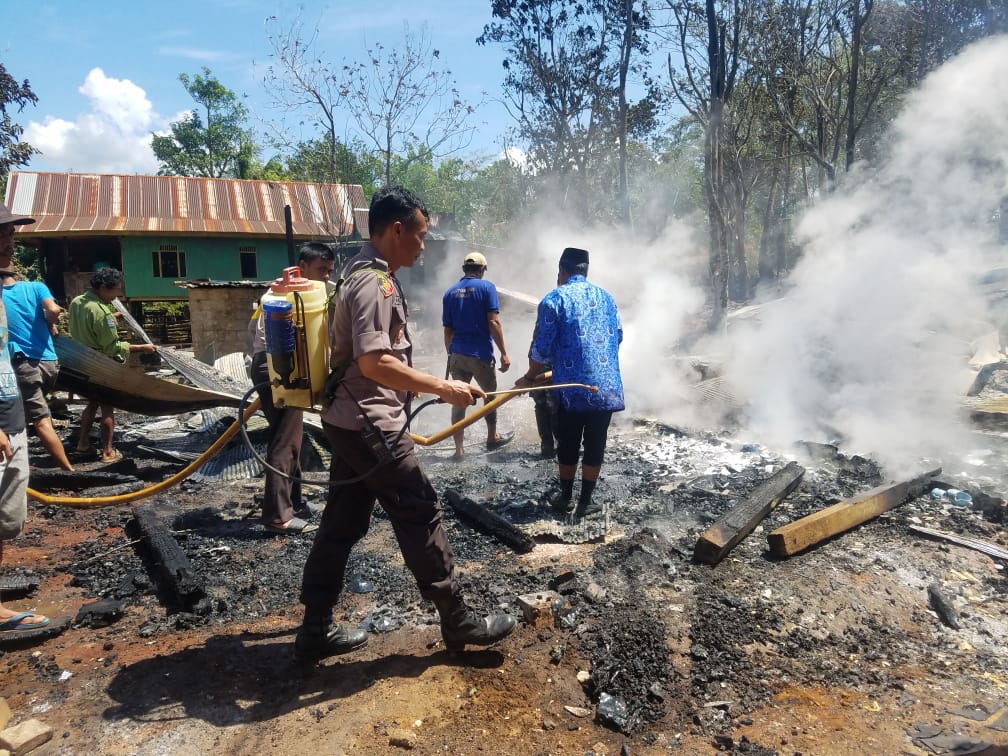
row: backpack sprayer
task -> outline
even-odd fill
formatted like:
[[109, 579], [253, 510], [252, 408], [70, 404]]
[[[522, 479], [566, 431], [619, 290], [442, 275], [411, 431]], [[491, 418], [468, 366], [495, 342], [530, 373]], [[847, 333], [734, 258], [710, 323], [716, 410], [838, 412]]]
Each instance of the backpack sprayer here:
[[329, 370], [329, 356], [326, 283], [302, 278], [298, 267], [284, 268], [281, 278], [276, 279], [260, 301], [265, 328], [267, 360], [273, 404], [277, 407], [290, 407], [311, 410], [319, 409], [324, 399], [324, 389]]
[[[328, 295], [325, 282], [309, 280], [300, 276], [300, 268], [295, 266], [284, 269], [260, 300], [261, 316], [264, 320], [269, 387], [274, 407], [317, 411], [332, 397], [344, 370], [330, 382], [328, 318]], [[333, 484], [300, 479], [300, 483], [319, 486], [342, 485], [358, 481], [392, 459], [393, 449], [379, 429], [372, 424], [363, 410], [364, 426], [362, 435], [374, 452], [377, 460], [374, 468], [363, 475]], [[278, 474], [291, 479], [295, 478], [271, 466], [253, 447], [244, 422], [244, 408], [253, 391], [267, 388], [265, 384], [259, 384], [246, 393], [239, 413], [240, 429], [243, 441], [260, 464]]]

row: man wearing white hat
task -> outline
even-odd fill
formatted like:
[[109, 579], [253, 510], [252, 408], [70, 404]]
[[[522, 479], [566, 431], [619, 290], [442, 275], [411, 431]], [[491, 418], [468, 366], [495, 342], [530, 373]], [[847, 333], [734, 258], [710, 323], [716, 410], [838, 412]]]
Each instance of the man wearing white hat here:
[[[487, 259], [481, 253], [471, 252], [464, 257], [462, 279], [448, 289], [443, 296], [443, 310], [442, 319], [445, 347], [448, 354], [448, 371], [452, 379], [470, 382], [474, 379], [485, 392], [495, 391], [497, 387], [493, 346], [496, 345], [500, 353], [500, 372], [505, 373], [511, 365], [504, 342], [503, 330], [499, 317], [499, 304], [497, 290], [493, 283], [483, 278], [487, 268]], [[487, 432], [486, 448], [491, 451], [502, 447], [512, 439], [511, 435], [502, 435], [497, 432], [497, 412], [486, 414]], [[464, 456], [464, 429], [453, 433], [455, 445], [454, 460], [461, 461]], [[458, 423], [465, 415], [465, 408], [452, 407], [452, 424]]]

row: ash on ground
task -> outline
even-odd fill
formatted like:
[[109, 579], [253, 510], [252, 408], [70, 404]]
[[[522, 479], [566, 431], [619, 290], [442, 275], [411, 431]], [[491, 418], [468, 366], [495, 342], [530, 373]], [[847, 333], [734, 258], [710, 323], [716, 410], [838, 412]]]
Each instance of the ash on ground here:
[[[909, 530], [914, 523], [1006, 545], [1001, 500], [994, 491], [973, 489], [974, 508], [961, 508], [928, 493], [792, 559], [774, 559], [766, 549], [766, 532], [884, 482], [886, 473], [870, 460], [844, 454], [826, 444], [800, 444], [784, 455], [719, 434], [690, 435], [654, 422], [614, 425], [597, 498], [605, 504], [605, 534], [577, 564], [519, 556], [446, 506], [445, 516], [461, 585], [469, 602], [481, 609], [503, 608], [521, 617], [518, 596], [556, 586], [561, 596], [551, 628], [538, 632], [524, 655], [574, 674], [584, 669], [583, 699], [571, 705], [593, 707], [600, 723], [650, 739], [669, 729], [705, 735], [720, 749], [752, 753], [777, 752], [738, 735], [755, 709], [798, 685], [842, 686], [870, 698], [913, 687], [913, 668], [924, 661], [981, 667], [993, 677], [1007, 675], [1005, 580], [972, 581], [956, 571], [958, 554]], [[127, 507], [81, 510], [35, 504], [33, 516], [55, 519], [94, 534], [76, 547], [72, 562], [38, 570], [41, 577], [68, 571], [87, 598], [115, 598], [145, 615], [138, 634], [148, 637], [190, 627], [228, 625], [267, 615], [289, 616], [292, 628], [301, 619], [297, 599], [311, 536], [275, 536], [260, 527], [255, 495], [263, 490], [261, 478], [192, 481], [146, 501], [158, 512], [184, 552], [203, 588], [204, 600], [192, 607], [172, 606]], [[546, 495], [555, 481], [555, 462], [540, 459], [528, 425], [515, 443], [491, 454], [474, 451], [463, 464], [452, 463], [444, 449], [418, 449], [437, 491], [455, 488], [518, 527], [538, 522], [578, 527], [549, 508]], [[371, 532], [353, 553], [337, 614], [375, 633], [436, 623], [433, 607], [421, 598], [395, 547], [384, 513], [377, 508]], [[698, 535], [792, 458], [807, 469], [798, 488], [716, 567], [695, 564], [691, 557]], [[119, 413], [119, 424], [136, 440], [119, 446], [128, 456], [120, 468], [140, 481], [162, 478], [184, 466], [153, 452], [142, 431], [151, 420]], [[962, 629], [953, 635], [927, 605], [926, 586], [937, 580], [966, 609]], [[870, 606], [858, 586], [869, 575], [879, 587]], [[202, 445], [215, 432], [211, 424], [189, 420], [205, 430], [194, 434]], [[314, 503], [323, 503], [324, 489], [305, 488]], [[973, 650], [967, 663], [956, 655], [964, 642]]]

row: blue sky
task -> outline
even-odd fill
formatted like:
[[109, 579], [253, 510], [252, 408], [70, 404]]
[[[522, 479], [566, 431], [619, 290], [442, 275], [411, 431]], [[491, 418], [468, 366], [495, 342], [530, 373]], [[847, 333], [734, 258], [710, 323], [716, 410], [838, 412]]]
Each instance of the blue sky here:
[[[196, 73], [205, 65], [226, 86], [241, 95], [255, 118], [276, 119], [261, 82], [270, 54], [265, 21], [270, 16], [297, 18], [299, 5], [251, 0], [193, 0], [85, 3], [78, 0], [6, 3], [4, 30], [0, 35], [0, 59], [16, 80], [28, 79], [40, 102], [13, 117], [26, 128], [25, 138], [45, 153], [34, 157], [27, 169], [86, 172], [153, 173], [158, 166], [149, 148], [149, 133], [163, 130], [193, 104], [178, 79], [179, 72]], [[388, 0], [378, 3], [340, 1], [333, 3], [303, 3], [302, 19], [309, 28], [319, 23], [319, 48], [331, 62], [363, 60], [367, 47], [379, 42], [389, 49], [401, 45], [406, 21], [414, 32], [425, 25], [433, 48], [441, 50], [437, 69], [450, 69], [463, 97], [473, 104], [482, 100], [484, 90], [490, 98], [477, 113], [478, 132], [466, 156], [491, 156], [500, 150], [501, 137], [511, 122], [501, 104], [491, 101], [500, 95], [502, 49], [498, 46], [480, 47], [474, 41], [489, 20], [490, 2], [435, 0], [423, 3]]]

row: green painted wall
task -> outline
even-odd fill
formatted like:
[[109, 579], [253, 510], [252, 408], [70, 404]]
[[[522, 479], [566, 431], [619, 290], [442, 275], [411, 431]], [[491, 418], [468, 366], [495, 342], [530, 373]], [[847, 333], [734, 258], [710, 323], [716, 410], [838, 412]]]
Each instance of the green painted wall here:
[[[272, 238], [127, 236], [120, 237], [123, 272], [126, 280], [126, 294], [128, 298], [187, 299], [187, 291], [174, 285], [175, 280], [211, 279], [218, 281], [235, 281], [247, 278], [241, 275], [240, 247], [256, 247], [257, 274], [253, 280], [271, 280], [280, 276], [283, 269], [288, 266], [287, 250], [285, 240]], [[163, 246], [175, 245], [181, 253], [185, 252], [186, 276], [156, 277], [154, 271], [153, 254]]]

